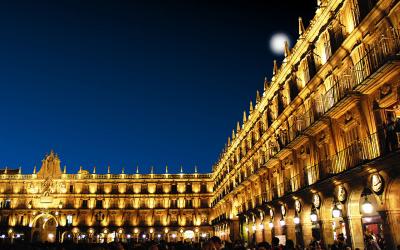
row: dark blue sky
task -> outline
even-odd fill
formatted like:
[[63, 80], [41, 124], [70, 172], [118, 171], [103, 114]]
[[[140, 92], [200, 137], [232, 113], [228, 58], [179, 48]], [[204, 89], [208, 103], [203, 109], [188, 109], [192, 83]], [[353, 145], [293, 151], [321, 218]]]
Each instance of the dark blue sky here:
[[288, 33], [294, 41], [297, 37], [297, 16], [303, 16], [307, 25], [315, 10], [316, 1], [260, 1], [152, 1], [111, 1], [2, 1], [0, 5], [0, 102], [1, 110], [0, 137], [0, 166], [23, 167], [23, 173], [31, 172], [34, 165], [40, 166], [43, 155], [53, 148], [59, 155], [63, 165], [67, 165], [68, 172], [76, 172], [80, 165], [91, 170], [95, 164], [99, 172], [106, 172], [106, 165], [111, 165], [112, 172], [119, 173], [122, 166], [128, 172], [133, 172], [138, 163], [142, 172], [148, 172], [151, 164], [158, 173], [168, 164], [171, 172], [177, 171], [182, 164], [185, 172], [192, 172], [195, 165], [199, 165], [199, 172], [208, 172], [220, 153], [237, 120], [241, 120], [243, 109], [248, 110], [250, 98], [254, 100], [256, 89], [262, 90], [264, 74], [271, 75], [273, 57], [268, 47], [268, 40], [273, 33], [280, 31]]

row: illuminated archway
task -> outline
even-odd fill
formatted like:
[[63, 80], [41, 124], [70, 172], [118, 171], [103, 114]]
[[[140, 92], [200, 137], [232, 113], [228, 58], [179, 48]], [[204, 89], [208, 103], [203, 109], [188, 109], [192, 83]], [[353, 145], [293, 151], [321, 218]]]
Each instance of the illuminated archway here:
[[54, 216], [48, 213], [43, 213], [36, 216], [29, 225], [32, 229], [31, 236], [32, 234], [32, 241], [36, 242], [40, 241], [41, 242], [56, 242], [57, 240], [57, 230], [56, 230], [59, 224], [57, 218]]

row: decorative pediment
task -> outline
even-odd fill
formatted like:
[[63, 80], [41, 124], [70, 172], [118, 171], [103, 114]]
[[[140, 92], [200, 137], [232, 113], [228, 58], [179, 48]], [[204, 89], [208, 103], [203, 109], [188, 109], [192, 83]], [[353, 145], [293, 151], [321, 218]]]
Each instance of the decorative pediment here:
[[60, 159], [57, 157], [59, 156], [52, 151], [51, 151], [49, 155], [46, 155], [44, 159], [42, 160], [42, 164], [41, 168], [37, 174], [38, 178], [46, 179], [48, 178], [57, 179], [61, 178], [62, 172], [60, 166]]

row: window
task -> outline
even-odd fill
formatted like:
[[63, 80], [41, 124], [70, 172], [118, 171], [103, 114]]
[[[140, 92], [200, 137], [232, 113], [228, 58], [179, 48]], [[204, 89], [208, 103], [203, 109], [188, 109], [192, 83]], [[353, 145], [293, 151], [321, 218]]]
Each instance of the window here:
[[102, 209], [102, 200], [96, 200], [96, 208], [100, 209], [101, 207]]
[[73, 225], [72, 224], [73, 216], [71, 215], [67, 215], [67, 226]]
[[80, 207], [84, 208], [88, 208], [88, 200], [83, 200], [82, 202], [82, 206]]

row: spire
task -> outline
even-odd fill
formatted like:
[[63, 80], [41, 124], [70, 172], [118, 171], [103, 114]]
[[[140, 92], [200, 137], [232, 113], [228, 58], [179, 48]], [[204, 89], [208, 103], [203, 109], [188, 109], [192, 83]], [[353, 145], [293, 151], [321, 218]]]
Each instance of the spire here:
[[278, 67], [277, 62], [275, 59], [273, 62], [273, 76], [275, 76], [276, 75], [278, 71]]
[[247, 118], [246, 111], [243, 111], [243, 126], [244, 124], [247, 120]]
[[260, 92], [257, 90], [256, 95], [256, 104], [258, 104], [261, 100]]
[[251, 100], [250, 102], [250, 108], [249, 109], [251, 114], [253, 111], [253, 104]]
[[107, 173], [108, 174], [110, 174], [110, 166], [108, 164]]
[[125, 174], [124, 167], [122, 167], [121, 174]]
[[285, 41], [284, 44], [284, 54], [285, 58], [289, 56], [290, 55], [290, 51], [288, 41]]
[[36, 172], [36, 165], [35, 165], [33, 170], [33, 174], [36, 174], [37, 170]]
[[227, 146], [230, 146], [231, 142], [230, 136], [229, 138], [228, 136]]
[[180, 169], [180, 173], [183, 173], [183, 166], [181, 164]]
[[139, 166], [137, 164], [136, 169], [136, 174], [139, 174]]
[[240, 130], [240, 124], [238, 120], [237, 125], [236, 132], [238, 133]]
[[150, 173], [153, 174], [154, 174], [154, 168], [155, 167], [151, 166]]
[[63, 174], [66, 174], [66, 165], [64, 165], [63, 172]]
[[80, 166], [78, 173], [81, 174], [82, 172], [82, 166]]
[[195, 165], [194, 168], [194, 172], [197, 173], [198, 172], [197, 165]]
[[6, 165], [4, 172], [4, 174], [7, 174], [8, 172], [8, 167]]
[[302, 17], [299, 17], [298, 21], [299, 35], [302, 36], [304, 34], [305, 30], [304, 25], [302, 19]]
[[267, 88], [268, 90], [269, 85], [268, 81], [267, 76], [265, 76], [264, 81], [264, 92], [266, 92]]
[[235, 139], [235, 130], [233, 128], [232, 133], [232, 140]]
[[96, 174], [96, 166], [94, 166], [93, 169], [93, 174]]
[[166, 165], [165, 168], [165, 174], [168, 174], [168, 165]]
[[22, 173], [22, 169], [20, 165], [18, 169], [18, 174], [21, 174]]

